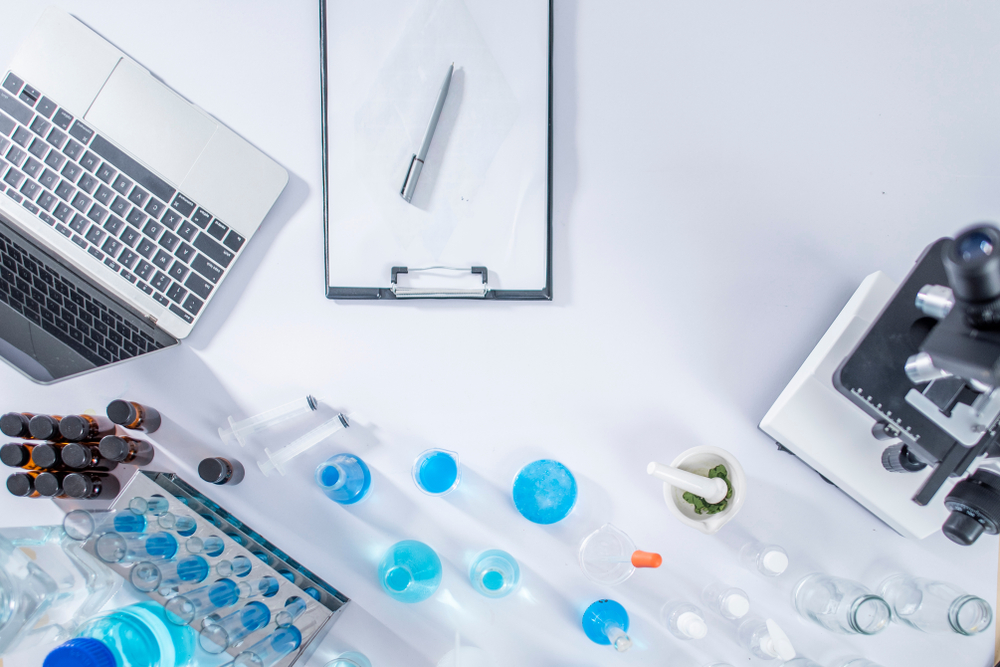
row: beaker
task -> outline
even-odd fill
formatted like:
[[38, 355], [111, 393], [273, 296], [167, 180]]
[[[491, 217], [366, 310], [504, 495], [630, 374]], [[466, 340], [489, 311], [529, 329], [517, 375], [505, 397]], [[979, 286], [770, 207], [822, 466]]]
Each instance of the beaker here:
[[434, 496], [441, 496], [451, 492], [458, 486], [461, 480], [461, 471], [458, 453], [440, 449], [431, 449], [419, 454], [412, 467], [411, 473], [416, 486], [426, 494]]

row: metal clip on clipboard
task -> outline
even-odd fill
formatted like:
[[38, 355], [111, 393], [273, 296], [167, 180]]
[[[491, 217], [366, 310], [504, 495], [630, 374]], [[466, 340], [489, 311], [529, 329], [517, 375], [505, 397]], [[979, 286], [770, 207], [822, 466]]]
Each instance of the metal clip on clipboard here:
[[[390, 289], [396, 298], [485, 298], [491, 289], [488, 284], [488, 269], [484, 266], [474, 266], [470, 268], [463, 268], [435, 266], [420, 268], [392, 267]], [[461, 274], [480, 274], [482, 279], [482, 286], [475, 288], [433, 287], [410, 287], [397, 285], [397, 274], [405, 274], [430, 271], [449, 271]]]

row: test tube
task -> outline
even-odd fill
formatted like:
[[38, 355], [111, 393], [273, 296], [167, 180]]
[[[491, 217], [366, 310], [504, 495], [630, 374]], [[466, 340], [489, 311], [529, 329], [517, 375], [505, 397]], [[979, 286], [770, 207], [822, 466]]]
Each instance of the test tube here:
[[225, 544], [221, 537], [215, 536], [210, 536], [205, 538], [195, 537], [190, 537], [186, 542], [186, 548], [189, 553], [194, 554], [203, 554], [210, 557], [215, 557], [221, 554], [225, 548]]
[[192, 517], [183, 515], [177, 515], [170, 512], [166, 512], [158, 517], [157, 523], [161, 529], [168, 530], [173, 530], [183, 537], [188, 537], [196, 531], [197, 527], [197, 523]]
[[164, 605], [168, 620], [177, 625], [187, 625], [197, 618], [206, 616], [233, 605], [239, 600], [238, 589], [236, 583], [228, 579], [221, 579], [211, 584], [194, 589], [169, 599]]
[[266, 477], [276, 470], [283, 476], [285, 472], [285, 465], [292, 459], [337, 432], [350, 426], [348, 419], [343, 413], [338, 415], [273, 453], [268, 447], [264, 450], [268, 458], [266, 461], [258, 461], [258, 466]]
[[265, 597], [272, 597], [279, 591], [279, 583], [274, 577], [268, 576], [264, 576], [254, 580], [239, 582], [238, 585], [240, 599], [247, 599], [260, 596]]
[[214, 654], [221, 653], [230, 647], [237, 644], [250, 634], [266, 626], [270, 621], [270, 611], [266, 605], [258, 601], [251, 601], [240, 609], [226, 616], [212, 620], [206, 619], [200, 634], [200, 644], [205, 651]]
[[279, 628], [238, 655], [232, 664], [236, 667], [271, 667], [279, 662], [283, 658], [300, 647], [302, 639], [302, 633], [294, 626], [279, 627]]
[[134, 497], [129, 503], [129, 509], [138, 514], [148, 514], [152, 516], [159, 516], [167, 512], [169, 508], [169, 503], [164, 497], [155, 495], [148, 498]]
[[247, 575], [252, 570], [252, 563], [250, 559], [244, 556], [240, 555], [230, 560], [222, 560], [216, 566], [216, 571], [219, 576], [224, 577], [229, 577], [233, 576], [242, 577]]
[[169, 560], [176, 555], [178, 548], [177, 539], [172, 535], [165, 532], [159, 532], [148, 534], [124, 534], [116, 532], [109, 532], [100, 536], [95, 543], [95, 550], [99, 558], [108, 563], [131, 562], [141, 560], [151, 560], [156, 561]]
[[166, 589], [172, 589], [183, 583], [195, 584], [200, 583], [207, 578], [210, 570], [208, 563], [205, 559], [199, 556], [190, 556], [183, 559], [157, 562], [147, 561], [138, 562], [130, 571], [129, 578], [132, 584], [139, 590], [143, 592], [162, 591]]
[[292, 625], [307, 609], [307, 603], [301, 597], [294, 596], [286, 600], [284, 608], [275, 614], [275, 620], [278, 627], [284, 627]]
[[219, 428], [218, 431], [223, 443], [228, 443], [231, 438], [235, 438], [242, 447], [246, 445], [246, 437], [254, 433], [264, 430], [282, 422], [318, 409], [318, 402], [313, 396], [307, 396], [303, 399], [299, 399], [271, 409], [238, 422], [230, 416], [228, 418], [229, 428]]
[[66, 534], [72, 539], [80, 541], [86, 540], [93, 536], [110, 532], [127, 533], [144, 533], [147, 526], [146, 518], [129, 510], [92, 511], [84, 510], [72, 510], [65, 515], [63, 522], [63, 528]]

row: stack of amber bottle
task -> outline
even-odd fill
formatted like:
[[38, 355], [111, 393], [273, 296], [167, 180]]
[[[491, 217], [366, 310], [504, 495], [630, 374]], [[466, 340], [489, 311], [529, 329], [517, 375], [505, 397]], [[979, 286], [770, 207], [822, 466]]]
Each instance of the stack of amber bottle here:
[[154, 457], [153, 445], [129, 432], [152, 433], [160, 427], [161, 417], [155, 409], [131, 401], [115, 400], [107, 406], [107, 416], [93, 415], [77, 415], [61, 416], [28, 413], [10, 412], [0, 416], [0, 433], [24, 442], [11, 442], [0, 447], [0, 461], [7, 466], [22, 470], [7, 477], [7, 488], [14, 496], [86, 499], [115, 498], [120, 490], [120, 482], [111, 472], [121, 464], [148, 465]]

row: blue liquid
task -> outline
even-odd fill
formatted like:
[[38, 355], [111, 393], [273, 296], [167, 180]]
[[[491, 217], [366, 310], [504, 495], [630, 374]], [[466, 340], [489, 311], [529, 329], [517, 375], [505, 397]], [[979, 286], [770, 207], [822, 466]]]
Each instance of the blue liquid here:
[[215, 557], [219, 555], [224, 551], [225, 545], [224, 541], [219, 536], [211, 536], [204, 539], [203, 544], [206, 556]]
[[616, 627], [624, 631], [628, 631], [629, 623], [628, 615], [623, 606], [613, 600], [603, 599], [592, 603], [585, 611], [582, 620], [583, 629], [589, 639], [598, 644], [607, 645], [611, 643], [608, 637], [609, 628]]
[[458, 481], [458, 462], [455, 457], [448, 453], [440, 450], [433, 450], [420, 456], [417, 462], [416, 481], [419, 487], [426, 492], [433, 495], [442, 494], [452, 489]]
[[150, 535], [145, 542], [145, 549], [147, 554], [152, 557], [157, 557], [165, 559], [171, 558], [177, 553], [178, 547], [177, 540], [171, 535], [167, 533], [161, 532]]
[[371, 476], [369, 468], [360, 458], [348, 453], [342, 453], [331, 457], [317, 467], [315, 475], [316, 482], [328, 497], [341, 504], [353, 504], [365, 498], [371, 489]]
[[574, 477], [564, 465], [554, 460], [540, 460], [528, 464], [521, 469], [516, 476], [513, 485], [513, 502], [520, 513], [530, 521], [540, 524], [550, 524], [560, 521], [570, 513], [575, 505], [578, 491]]
[[212, 585], [209, 590], [208, 597], [211, 603], [218, 608], [224, 608], [234, 604], [239, 600], [239, 593], [237, 585], [229, 579], [222, 579]]
[[515, 559], [509, 554], [501, 550], [488, 550], [477, 557], [470, 570], [470, 582], [475, 590], [486, 597], [497, 598], [508, 595], [516, 588], [519, 581], [519, 568]]
[[207, 578], [209, 571], [209, 567], [208, 563], [205, 559], [198, 556], [193, 556], [178, 562], [177, 571], [177, 575], [180, 580], [187, 582], [201, 582]]
[[319, 591], [313, 587], [309, 587], [305, 589], [304, 588], [304, 592], [317, 601], [321, 601], [321, 596]]
[[122, 512], [119, 514], [115, 515], [113, 522], [114, 530], [120, 533], [140, 533], [144, 532], [147, 524], [145, 516], [137, 515], [131, 512]]
[[439, 557], [429, 546], [418, 541], [408, 540], [393, 545], [386, 553], [380, 563], [378, 573], [383, 589], [392, 597], [402, 602], [413, 603], [427, 599], [438, 589], [442, 578], [442, 566]]

